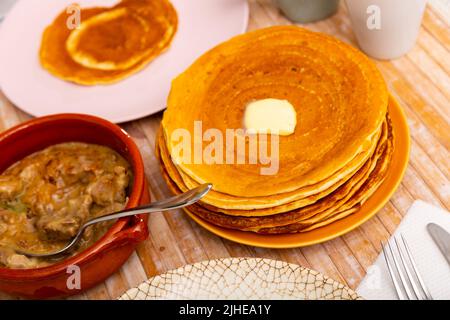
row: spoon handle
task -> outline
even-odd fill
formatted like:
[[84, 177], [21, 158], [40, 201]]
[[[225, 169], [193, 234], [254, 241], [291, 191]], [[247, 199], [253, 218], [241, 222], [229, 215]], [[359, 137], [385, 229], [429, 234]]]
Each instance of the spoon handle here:
[[92, 219], [86, 222], [83, 229], [89, 226], [97, 223], [121, 218], [135, 215], [144, 214], [149, 214], [149, 213], [165, 211], [181, 208], [188, 206], [196, 202], [209, 192], [212, 187], [212, 184], [203, 184], [198, 187], [188, 191], [188, 192], [169, 198], [151, 203], [151, 204], [129, 209], [124, 210]]

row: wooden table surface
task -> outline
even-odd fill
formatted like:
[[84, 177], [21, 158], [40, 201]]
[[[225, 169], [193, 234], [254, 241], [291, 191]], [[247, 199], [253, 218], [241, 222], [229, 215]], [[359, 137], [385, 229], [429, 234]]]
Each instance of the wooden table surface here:
[[[279, 250], [261, 249], [238, 244], [219, 238], [198, 226], [181, 211], [153, 214], [149, 220], [150, 238], [139, 246], [137, 250], [120, 270], [103, 283], [72, 299], [115, 299], [129, 288], [137, 285], [147, 278], [184, 265], [210, 259], [229, 257], [263, 257], [287, 261], [317, 270], [332, 278], [345, 283], [352, 288], [356, 288], [381, 250], [380, 242], [386, 240], [392, 234], [415, 199], [420, 199], [450, 210], [450, 53], [450, 24], [436, 8], [428, 5], [416, 46], [409, 54], [399, 59], [388, 62], [376, 62], [383, 74], [392, 93], [396, 96], [403, 107], [407, 116], [412, 138], [410, 162], [403, 181], [392, 199], [375, 217], [348, 234], [325, 243], [303, 248]], [[149, 182], [153, 199], [167, 198], [170, 194], [162, 179], [154, 152], [156, 132], [161, 118], [161, 113], [150, 117], [124, 124], [124, 128], [132, 135], [139, 146], [144, 159], [147, 178]], [[304, 25], [310, 29], [327, 33], [352, 44], [357, 45], [345, 7], [342, 4], [337, 14], [325, 21]], [[250, 17], [249, 30], [280, 24], [289, 24], [269, 0], [250, 0]], [[4, 130], [31, 118], [11, 104], [0, 91], [0, 131]], [[14, 298], [0, 293], [0, 299]]]

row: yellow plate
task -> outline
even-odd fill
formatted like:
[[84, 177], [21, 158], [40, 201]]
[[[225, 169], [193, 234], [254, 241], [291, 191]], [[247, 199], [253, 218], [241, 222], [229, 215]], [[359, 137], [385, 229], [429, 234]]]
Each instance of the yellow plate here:
[[410, 146], [410, 138], [406, 118], [401, 107], [391, 95], [388, 109], [392, 121], [395, 147], [391, 164], [385, 180], [374, 194], [363, 205], [359, 211], [345, 218], [318, 229], [303, 233], [276, 235], [263, 235], [254, 233], [228, 229], [216, 226], [204, 220], [185, 210], [190, 217], [200, 225], [211, 232], [226, 239], [236, 242], [257, 247], [274, 248], [290, 248], [307, 246], [320, 243], [342, 235], [354, 229], [375, 215], [389, 200], [399, 185], [402, 179], [408, 163]]

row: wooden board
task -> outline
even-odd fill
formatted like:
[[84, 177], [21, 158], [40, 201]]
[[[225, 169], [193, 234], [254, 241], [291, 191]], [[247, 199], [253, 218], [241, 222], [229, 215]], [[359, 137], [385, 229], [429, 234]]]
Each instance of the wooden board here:
[[[183, 265], [209, 259], [228, 257], [263, 257], [287, 261], [317, 270], [355, 289], [381, 250], [380, 243], [391, 235], [415, 199], [422, 199], [450, 211], [450, 24], [437, 9], [428, 5], [416, 47], [407, 55], [391, 62], [377, 62], [392, 92], [402, 105], [408, 118], [412, 139], [410, 164], [402, 183], [390, 202], [372, 219], [357, 229], [341, 237], [325, 243], [300, 249], [272, 250], [249, 247], [224, 240], [200, 228], [181, 211], [153, 214], [149, 220], [150, 238], [139, 246], [136, 252], [119, 271], [102, 284], [72, 299], [114, 299], [131, 287], [135, 286], [149, 277]], [[155, 136], [161, 117], [161, 113], [138, 121], [124, 124], [123, 128], [131, 134], [139, 146], [145, 161], [146, 174], [150, 184], [153, 199], [160, 199], [171, 195], [161, 177], [154, 153]], [[250, 19], [249, 30], [290, 22], [283, 17], [270, 0], [250, 0]], [[337, 14], [326, 20], [304, 26], [333, 35], [356, 46], [356, 41], [343, 3]], [[10, 103], [0, 91], [0, 132], [30, 118]], [[0, 299], [14, 298], [0, 293]]]

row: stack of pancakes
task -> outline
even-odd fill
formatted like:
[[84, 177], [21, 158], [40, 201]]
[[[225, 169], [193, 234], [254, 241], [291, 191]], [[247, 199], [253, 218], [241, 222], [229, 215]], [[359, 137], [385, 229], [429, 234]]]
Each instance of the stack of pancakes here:
[[[236, 37], [207, 52], [183, 73], [174, 80], [157, 140], [157, 150], [164, 178], [173, 192], [178, 194], [204, 183], [211, 182], [214, 188], [202, 201], [189, 207], [187, 211], [215, 225], [227, 228], [267, 234], [291, 233], [309, 231], [343, 218], [357, 211], [379, 186], [385, 177], [393, 152], [392, 126], [387, 111], [389, 97], [385, 83], [379, 71], [367, 57], [352, 47], [332, 37], [293, 26], [279, 26], [259, 30]], [[275, 175], [261, 175], [263, 164], [203, 163], [185, 161], [177, 148], [178, 141], [174, 134], [180, 129], [191, 134], [190, 146], [193, 150], [199, 147], [194, 122], [201, 121], [203, 131], [213, 128], [226, 135], [226, 130], [241, 128], [246, 105], [251, 101], [272, 98], [289, 101], [295, 108], [297, 115], [297, 126], [293, 134], [279, 137], [279, 168]], [[239, 151], [223, 145], [223, 154], [239, 157]], [[203, 149], [212, 142], [203, 141], [199, 143]], [[243, 137], [234, 136], [235, 142]], [[250, 150], [246, 141], [246, 154]]]
[[47, 27], [43, 35], [40, 52], [40, 59], [42, 66], [52, 74], [62, 79], [84, 85], [109, 84], [119, 81], [137, 72], [142, 69], [169, 46], [177, 30], [178, 18], [175, 10], [168, 0], [123, 0], [113, 7], [79, 8], [75, 7], [62, 11], [51, 25]]

